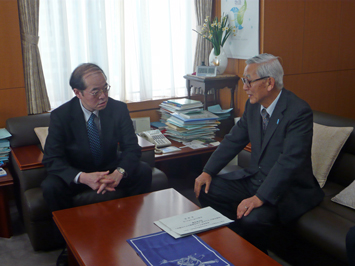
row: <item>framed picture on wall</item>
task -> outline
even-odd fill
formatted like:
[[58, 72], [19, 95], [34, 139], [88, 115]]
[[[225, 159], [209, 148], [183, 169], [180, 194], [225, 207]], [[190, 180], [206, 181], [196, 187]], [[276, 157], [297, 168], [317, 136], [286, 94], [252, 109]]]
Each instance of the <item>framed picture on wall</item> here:
[[228, 15], [229, 27], [235, 27], [235, 34], [231, 34], [226, 42], [223, 47], [228, 58], [245, 59], [252, 57], [259, 54], [259, 0], [221, 0], [221, 10], [222, 14]]

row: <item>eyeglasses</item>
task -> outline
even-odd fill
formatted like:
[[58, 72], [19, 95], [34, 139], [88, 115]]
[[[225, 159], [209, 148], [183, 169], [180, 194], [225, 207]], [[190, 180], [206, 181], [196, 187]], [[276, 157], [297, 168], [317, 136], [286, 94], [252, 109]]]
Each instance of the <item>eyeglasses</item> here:
[[251, 84], [251, 83], [264, 79], [268, 78], [271, 76], [266, 76], [264, 77], [263, 77], [250, 81], [246, 78], [241, 78], [243, 83], [249, 88], [250, 88]]
[[106, 85], [108, 86], [102, 89], [92, 90], [94, 91], [90, 92], [91, 95], [95, 97], [99, 97], [101, 94], [102, 93], [107, 94], [111, 87], [110, 85]]

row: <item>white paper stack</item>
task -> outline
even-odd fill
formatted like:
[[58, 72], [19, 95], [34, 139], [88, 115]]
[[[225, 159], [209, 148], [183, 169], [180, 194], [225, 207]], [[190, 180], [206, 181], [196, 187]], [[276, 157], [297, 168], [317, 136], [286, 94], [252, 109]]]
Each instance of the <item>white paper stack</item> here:
[[222, 226], [229, 224], [233, 221], [223, 215], [210, 207], [205, 207], [205, 208], [175, 216], [158, 220], [154, 222], [160, 228], [175, 238], [180, 238], [189, 235], [205, 231]]

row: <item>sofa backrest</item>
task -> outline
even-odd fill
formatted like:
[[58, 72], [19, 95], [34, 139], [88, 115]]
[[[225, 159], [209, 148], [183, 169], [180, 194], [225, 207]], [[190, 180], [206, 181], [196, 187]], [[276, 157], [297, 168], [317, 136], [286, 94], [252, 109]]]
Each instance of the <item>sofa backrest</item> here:
[[322, 112], [318, 111], [313, 111], [314, 116], [313, 118], [314, 122], [322, 125], [334, 127], [354, 127], [354, 131], [350, 135], [340, 152], [330, 172], [327, 180], [331, 181], [343, 186], [348, 186], [355, 178], [355, 120], [343, 117]]
[[31, 115], [26, 116], [10, 118], [6, 120], [6, 129], [13, 135], [10, 139], [10, 143], [11, 147], [18, 147], [30, 145], [36, 145], [40, 144], [39, 140], [37, 136], [34, 131], [34, 128], [39, 127], [48, 127], [50, 120], [50, 113], [45, 113], [41, 114]]

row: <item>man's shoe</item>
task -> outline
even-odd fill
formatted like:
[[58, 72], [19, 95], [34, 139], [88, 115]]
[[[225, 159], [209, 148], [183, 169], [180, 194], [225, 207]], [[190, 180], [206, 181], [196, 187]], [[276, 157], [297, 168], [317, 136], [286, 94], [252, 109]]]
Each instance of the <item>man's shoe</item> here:
[[57, 260], [56, 266], [67, 266], [69, 265], [68, 260], [68, 253], [67, 248], [64, 248], [60, 255], [59, 256]]

